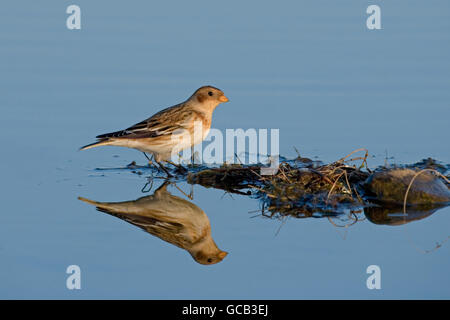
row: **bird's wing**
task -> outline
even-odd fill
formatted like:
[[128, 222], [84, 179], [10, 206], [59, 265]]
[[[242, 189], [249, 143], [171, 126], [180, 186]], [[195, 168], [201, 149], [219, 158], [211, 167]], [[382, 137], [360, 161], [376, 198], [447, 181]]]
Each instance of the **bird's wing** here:
[[148, 216], [123, 213], [113, 212], [107, 209], [97, 207], [97, 210], [107, 213], [121, 219], [142, 229], [145, 231], [149, 232], [149, 229], [156, 228], [161, 228], [165, 229], [174, 233], [180, 233], [183, 228], [182, 224], [170, 221], [163, 221], [163, 220]]
[[144, 231], [181, 248], [186, 248], [193, 242], [190, 238], [184, 225], [175, 221], [166, 221], [152, 217], [140, 215], [128, 214], [113, 212], [107, 209], [97, 207], [98, 211], [104, 212], [123, 220], [138, 227]]
[[163, 110], [157, 113], [151, 117], [124, 130], [118, 131], [97, 136], [98, 139], [119, 138], [128, 138], [132, 139], [149, 138], [157, 137], [166, 135], [170, 135], [179, 129], [187, 129], [186, 126], [195, 115], [190, 109], [183, 108], [183, 103]]

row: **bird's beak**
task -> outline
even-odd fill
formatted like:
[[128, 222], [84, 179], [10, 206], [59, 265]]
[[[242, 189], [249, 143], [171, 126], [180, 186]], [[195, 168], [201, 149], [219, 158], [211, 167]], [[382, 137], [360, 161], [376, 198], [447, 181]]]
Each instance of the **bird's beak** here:
[[218, 254], [218, 255], [220, 259], [224, 259], [228, 254], [228, 252], [222, 251]]
[[219, 98], [219, 101], [224, 102], [228, 102], [229, 100], [225, 95], [221, 95]]

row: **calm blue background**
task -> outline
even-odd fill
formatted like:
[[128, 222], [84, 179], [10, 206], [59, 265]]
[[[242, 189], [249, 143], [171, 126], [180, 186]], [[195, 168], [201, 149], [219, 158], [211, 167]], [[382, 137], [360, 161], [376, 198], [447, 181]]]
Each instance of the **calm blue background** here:
[[[303, 156], [333, 161], [362, 146], [370, 151], [369, 166], [382, 165], [387, 154], [390, 163], [412, 163], [429, 156], [450, 164], [449, 138], [450, 100], [450, 1], [422, 1], [230, 1], [224, 2], [200, 1], [128, 1], [49, 1], [3, 1], [0, 16], [0, 116], [2, 153], [0, 159], [2, 171], [0, 229], [0, 298], [267, 298], [271, 299], [350, 298], [450, 298], [450, 243], [427, 255], [417, 249], [429, 249], [449, 236], [450, 210], [446, 207], [425, 220], [398, 227], [378, 226], [364, 220], [347, 230], [337, 229], [325, 219], [289, 219], [277, 234], [281, 221], [251, 217], [260, 204], [254, 200], [196, 186], [194, 203], [207, 213], [211, 221], [213, 236], [219, 247], [231, 253], [222, 263], [210, 267], [196, 264], [186, 252], [153, 237], [120, 220], [98, 212], [76, 199], [79, 195], [101, 201], [132, 200], [138, 198], [146, 179], [124, 171], [98, 172], [94, 168], [123, 166], [134, 160], [143, 165], [146, 161], [138, 151], [108, 148], [77, 152], [78, 147], [93, 141], [95, 135], [129, 126], [166, 107], [186, 99], [196, 88], [209, 83], [222, 89], [232, 102], [218, 107], [212, 124], [216, 128], [280, 128], [281, 155], [295, 157], [294, 145]], [[82, 268], [82, 291], [66, 290], [66, 267], [74, 263]], [[77, 3], [82, 9], [82, 30], [66, 29], [66, 6]], [[380, 4], [382, 12], [382, 30], [371, 31], [366, 28], [367, 5]], [[382, 291], [366, 289], [366, 268], [373, 263], [382, 269]]]

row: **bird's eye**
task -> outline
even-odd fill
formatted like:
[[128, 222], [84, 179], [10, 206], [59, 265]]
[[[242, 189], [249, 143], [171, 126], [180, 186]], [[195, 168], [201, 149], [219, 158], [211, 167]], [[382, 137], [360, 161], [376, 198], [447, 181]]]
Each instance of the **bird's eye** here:
[[212, 258], [210, 258], [206, 261], [208, 261], [208, 263], [212, 263], [213, 259], [212, 261]]
[[211, 91], [209, 91], [208, 94], [209, 96], [213, 96], [213, 92]]

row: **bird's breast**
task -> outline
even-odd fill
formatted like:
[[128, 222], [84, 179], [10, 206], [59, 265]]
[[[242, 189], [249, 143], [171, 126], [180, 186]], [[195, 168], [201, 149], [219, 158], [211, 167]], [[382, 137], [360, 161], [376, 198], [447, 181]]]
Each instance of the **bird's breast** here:
[[200, 114], [196, 117], [195, 122], [193, 136], [194, 134], [194, 144], [200, 143], [202, 141], [207, 137], [210, 131], [211, 127], [211, 117], [201, 114]]

